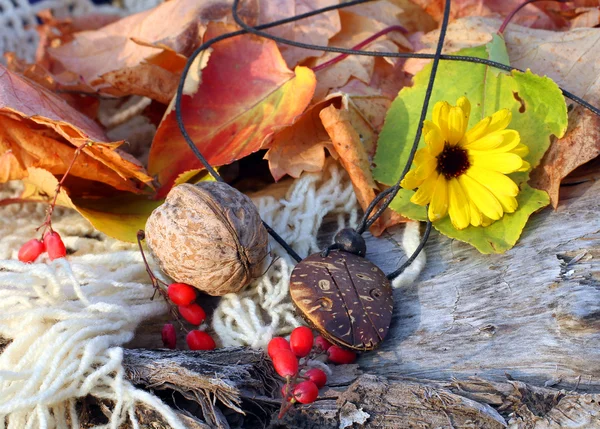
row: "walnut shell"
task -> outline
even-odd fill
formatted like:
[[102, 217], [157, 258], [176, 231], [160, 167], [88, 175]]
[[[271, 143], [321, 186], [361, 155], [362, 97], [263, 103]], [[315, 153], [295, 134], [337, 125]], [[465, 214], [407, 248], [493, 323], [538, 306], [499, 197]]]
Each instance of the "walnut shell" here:
[[248, 197], [225, 183], [215, 182], [202, 182], [196, 185], [184, 184], [174, 187], [169, 193], [164, 203], [153, 211], [146, 224], [146, 239], [148, 247], [164, 272], [178, 282], [187, 283], [210, 295], [219, 296], [232, 292], [238, 292], [252, 280], [262, 274], [263, 265], [268, 253], [268, 234], [254, 205]]

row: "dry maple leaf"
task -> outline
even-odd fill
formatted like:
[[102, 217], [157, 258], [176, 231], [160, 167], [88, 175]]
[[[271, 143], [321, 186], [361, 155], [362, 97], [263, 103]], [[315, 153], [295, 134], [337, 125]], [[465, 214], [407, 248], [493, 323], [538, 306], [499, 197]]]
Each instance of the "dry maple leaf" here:
[[[270, 34], [299, 42], [320, 45], [328, 45], [329, 39], [341, 30], [338, 11], [325, 12], [299, 21], [269, 29]], [[270, 0], [260, 2], [259, 23], [262, 24], [286, 18], [311, 11], [331, 5], [331, 0]], [[288, 66], [292, 68], [308, 58], [321, 56], [322, 52], [308, 50], [287, 45], [279, 46], [282, 55]]]
[[295, 123], [275, 133], [265, 158], [269, 161], [269, 168], [274, 179], [278, 181], [286, 174], [298, 179], [303, 172], [317, 172], [323, 169], [325, 162], [325, 149], [328, 149], [330, 153], [334, 153], [329, 136], [326, 131], [319, 116], [321, 110], [336, 101], [332, 99], [322, 101], [308, 108]]
[[[523, 3], [523, 0], [453, 0], [450, 15], [451, 20], [472, 16], [490, 16], [503, 18], [507, 16], [515, 9]], [[545, 5], [533, 4], [528, 4], [522, 8], [519, 12], [512, 20], [513, 23], [519, 24], [534, 28], [540, 28], [556, 30], [568, 26], [568, 22], [563, 18], [557, 14], [548, 12]], [[441, 22], [444, 10], [445, 0], [412, 0], [418, 4], [437, 21]]]
[[[532, 29], [511, 24], [505, 34], [506, 45], [512, 66], [522, 69], [530, 68], [536, 74], [548, 76], [560, 86], [581, 97], [595, 106], [600, 106], [600, 28], [580, 29], [563, 32]], [[569, 131], [563, 138], [553, 142], [539, 166], [532, 174], [531, 186], [548, 191], [553, 206], [557, 207], [561, 180], [578, 166], [587, 162], [600, 154], [600, 129], [597, 116], [586, 110], [576, 108], [570, 115]], [[449, 51], [485, 44], [491, 40], [493, 32], [497, 30], [501, 21], [487, 18], [472, 17], [455, 21], [449, 26], [447, 36]], [[422, 42], [429, 48], [422, 52], [432, 52], [439, 33], [435, 31], [423, 37]], [[416, 72], [424, 62], [411, 60], [406, 63], [411, 72]]]
[[[366, 83], [370, 83], [374, 68], [376, 58], [367, 56], [348, 56], [340, 62], [324, 68], [319, 67], [339, 55], [335, 53], [328, 53], [310, 64], [316, 70], [317, 80], [317, 88], [315, 92], [315, 100], [322, 100], [329, 92], [345, 85], [353, 77]], [[388, 9], [392, 18], [384, 22], [349, 11], [339, 11], [342, 24], [342, 30], [330, 40], [332, 45], [347, 48], [352, 48], [377, 33], [390, 26], [387, 22], [394, 22], [394, 25], [399, 25], [399, 21], [395, 17], [403, 11], [387, 1], [376, 2]], [[406, 50], [413, 49], [410, 43], [400, 32], [391, 32], [363, 48], [374, 51], [381, 51], [398, 52], [398, 42]], [[397, 59], [386, 58], [384, 61], [395, 64]]]
[[[63, 71], [78, 76], [80, 82], [90, 86], [102, 93], [116, 96], [135, 95], [149, 96], [162, 102], [168, 101], [173, 94], [173, 85], [184, 63], [185, 56], [189, 55], [199, 44], [208, 22], [224, 20], [230, 13], [230, 2], [225, 0], [172, 0], [161, 4], [153, 9], [132, 15], [94, 31], [84, 31], [72, 34], [73, 40], [58, 47], [48, 47], [47, 52], [53, 62], [50, 71], [62, 83], [66, 83], [61, 77]], [[152, 87], [153, 80], [166, 88]], [[178, 59], [177, 54], [184, 55]]]
[[104, 183], [116, 189], [140, 194], [144, 185], [150, 183], [151, 179], [140, 166], [124, 158], [115, 150], [122, 142], [110, 143], [101, 128], [93, 121], [70, 106], [63, 100], [39, 85], [11, 72], [0, 65], [0, 129], [1, 179], [6, 180], [26, 177], [29, 167], [38, 167], [46, 169], [56, 175], [63, 175], [73, 158], [76, 147], [92, 142], [91, 146], [84, 149], [81, 156], [77, 159], [71, 172], [73, 176]]
[[571, 28], [594, 27], [600, 25], [600, 5], [595, 7], [586, 7], [574, 9], [577, 15], [571, 20]]

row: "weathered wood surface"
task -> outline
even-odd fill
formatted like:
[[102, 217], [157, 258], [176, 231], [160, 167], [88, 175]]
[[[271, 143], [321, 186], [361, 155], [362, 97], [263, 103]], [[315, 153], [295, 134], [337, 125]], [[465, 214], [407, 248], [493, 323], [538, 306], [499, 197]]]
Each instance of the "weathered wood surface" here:
[[[419, 280], [414, 284], [395, 291], [396, 306], [389, 336], [378, 351], [365, 354], [360, 359], [361, 366], [373, 374], [445, 380], [454, 377], [480, 376], [489, 380], [505, 380], [507, 372], [516, 379], [537, 385], [600, 392], [600, 182], [588, 181], [572, 189], [572, 199], [566, 193], [557, 211], [547, 209], [533, 216], [517, 245], [503, 255], [482, 255], [469, 245], [433, 234], [427, 246], [427, 265]], [[398, 263], [398, 253], [394, 238], [368, 240], [368, 257], [389, 273]]]
[[[176, 404], [181, 417], [190, 428], [248, 428], [252, 427], [329, 429], [352, 427], [397, 428], [500, 429], [506, 427], [521, 429], [600, 428], [599, 394], [569, 392], [529, 385], [523, 382], [505, 379], [502, 383], [475, 378], [464, 380], [437, 381], [422, 379], [395, 378], [365, 374], [356, 365], [336, 366], [327, 386], [313, 405], [293, 408], [281, 420], [277, 418], [280, 399], [272, 398], [279, 390], [273, 383], [273, 372], [262, 353], [242, 348], [232, 348], [208, 352], [191, 352], [160, 350], [126, 350], [124, 361], [128, 378], [138, 386], [151, 390]], [[166, 429], [170, 426], [150, 409], [139, 407], [137, 415], [143, 427]], [[246, 415], [238, 414], [242, 407]], [[197, 416], [206, 417], [206, 422]]]

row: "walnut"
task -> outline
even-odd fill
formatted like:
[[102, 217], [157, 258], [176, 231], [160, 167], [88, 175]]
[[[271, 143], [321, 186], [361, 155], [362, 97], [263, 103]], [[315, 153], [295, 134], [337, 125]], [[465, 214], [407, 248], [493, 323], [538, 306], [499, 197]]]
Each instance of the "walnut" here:
[[146, 241], [151, 252], [164, 272], [176, 281], [189, 284], [204, 292], [214, 296], [220, 296], [232, 292], [238, 292], [253, 279], [261, 275], [264, 262], [268, 254], [268, 235], [256, 208], [248, 197], [225, 183], [215, 182], [202, 182], [196, 185], [184, 184], [174, 187], [169, 193], [164, 204], [153, 211], [146, 224]]

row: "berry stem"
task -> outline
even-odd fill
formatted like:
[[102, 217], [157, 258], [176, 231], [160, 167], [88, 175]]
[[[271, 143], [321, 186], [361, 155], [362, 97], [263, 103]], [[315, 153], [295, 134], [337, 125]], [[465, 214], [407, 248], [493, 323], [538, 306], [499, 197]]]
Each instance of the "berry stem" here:
[[[507, 15], [501, 25], [497, 33], [502, 36], [504, 32], [505, 31], [507, 26], [512, 19], [521, 9], [527, 5], [542, 0], [526, 0], [518, 6]], [[561, 3], [569, 2], [568, 1], [570, 0], [554, 0]]]
[[157, 277], [156, 276], [151, 269], [148, 262], [143, 249], [142, 242], [145, 238], [145, 232], [142, 230], [138, 230], [137, 235], [137, 239], [138, 245], [140, 250], [147, 274], [148, 274], [155, 291], [151, 299], [152, 300], [154, 299], [157, 292], [160, 293], [169, 307], [169, 310], [171, 314], [179, 324], [182, 330], [189, 334], [189, 331], [182, 322], [179, 316], [179, 313], [176, 306], [175, 306], [169, 302], [168, 295], [167, 291], [162, 287], [161, 288], [161, 283], [166, 286], [168, 286], [168, 284]]
[[[374, 34], [363, 41], [359, 43], [350, 49], [359, 50], [367, 45], [371, 43], [380, 37], [389, 33], [393, 31], [398, 31], [406, 34], [408, 32], [404, 27], [397, 25], [386, 28]], [[341, 54], [328, 61], [312, 68], [315, 73], [335, 64], [341, 61], [350, 55], [348, 54]]]
[[42, 238], [46, 230], [53, 231], [51, 223], [51, 217], [55, 208], [57, 201], [58, 196], [64, 183], [73, 167], [78, 157], [81, 153], [86, 147], [92, 146], [92, 142], [88, 141], [75, 149], [73, 157], [67, 169], [58, 183], [55, 189], [54, 197], [48, 207], [46, 213], [46, 217], [44, 223], [37, 228], [36, 230], [43, 228], [42, 233]]
[[145, 238], [145, 232], [142, 230], [138, 230], [137, 235], [137, 240], [138, 244], [146, 270], [150, 278], [152, 284], [155, 289], [155, 293], [153, 295], [151, 299], [153, 300], [155, 296], [156, 292], [159, 292], [168, 303], [168, 295], [164, 288], [161, 287], [161, 283], [168, 287], [167, 283], [159, 279], [153, 272], [150, 267], [146, 257], [143, 249], [142, 242]]

